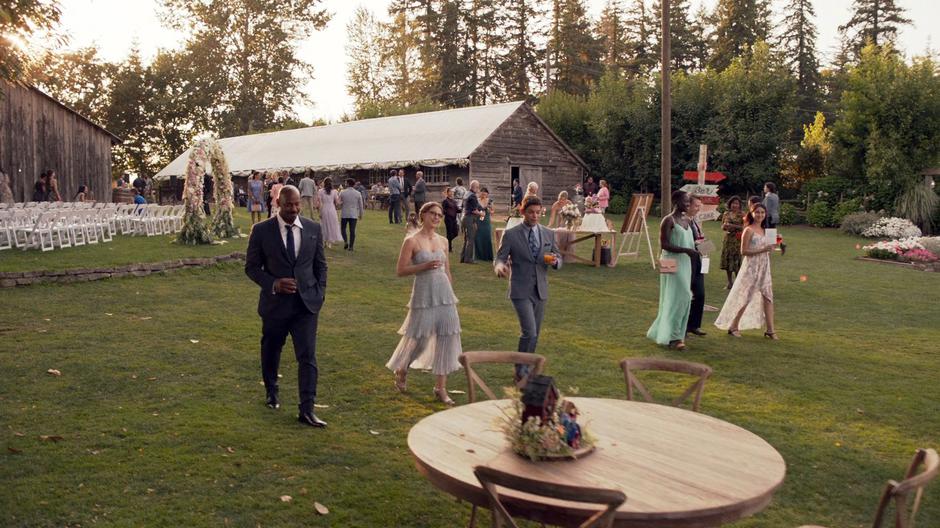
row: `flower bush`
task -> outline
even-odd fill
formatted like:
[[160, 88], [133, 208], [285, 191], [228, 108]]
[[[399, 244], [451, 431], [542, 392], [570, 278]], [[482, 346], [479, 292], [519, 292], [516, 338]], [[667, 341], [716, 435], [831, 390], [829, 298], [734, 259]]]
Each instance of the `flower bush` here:
[[862, 236], [873, 238], [885, 237], [883, 238], [901, 239], [913, 237], [920, 237], [922, 233], [920, 229], [908, 220], [902, 218], [892, 217], [880, 219], [862, 233]]
[[923, 237], [918, 239], [918, 243], [925, 249], [936, 255], [940, 255], [940, 236], [936, 236], [932, 237]]
[[874, 212], [859, 212], [850, 214], [842, 218], [840, 226], [840, 230], [846, 233], [854, 235], [861, 235], [870, 228], [884, 216], [882, 214]]
[[903, 253], [903, 258], [908, 261], [915, 262], [931, 263], [940, 260], [937, 255], [926, 249], [912, 249]]
[[817, 227], [830, 227], [833, 225], [831, 208], [826, 201], [817, 201], [811, 205], [807, 211], [807, 220], [810, 225]]

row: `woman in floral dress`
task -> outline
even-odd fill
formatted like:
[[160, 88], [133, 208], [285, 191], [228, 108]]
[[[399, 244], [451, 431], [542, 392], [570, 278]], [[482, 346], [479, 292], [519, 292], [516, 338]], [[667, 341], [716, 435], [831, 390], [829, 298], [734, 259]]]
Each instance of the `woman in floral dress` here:
[[727, 201], [727, 210], [722, 217], [722, 229], [725, 233], [723, 240], [720, 268], [726, 271], [727, 277], [727, 284], [726, 289], [730, 290], [734, 282], [734, 275], [738, 273], [741, 264], [740, 241], [743, 228], [743, 214], [741, 208], [742, 203], [740, 197], [734, 196]]

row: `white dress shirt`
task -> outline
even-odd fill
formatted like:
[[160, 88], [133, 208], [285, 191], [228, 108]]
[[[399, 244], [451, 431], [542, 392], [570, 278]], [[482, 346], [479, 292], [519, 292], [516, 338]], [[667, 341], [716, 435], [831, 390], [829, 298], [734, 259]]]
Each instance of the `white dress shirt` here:
[[[294, 219], [293, 225], [298, 229], [293, 233], [295, 254], [294, 259], [298, 256], [300, 251], [303, 227], [299, 216]], [[279, 214], [276, 216], [280, 233], [285, 249], [287, 248], [287, 231], [286, 226], [288, 225]]]

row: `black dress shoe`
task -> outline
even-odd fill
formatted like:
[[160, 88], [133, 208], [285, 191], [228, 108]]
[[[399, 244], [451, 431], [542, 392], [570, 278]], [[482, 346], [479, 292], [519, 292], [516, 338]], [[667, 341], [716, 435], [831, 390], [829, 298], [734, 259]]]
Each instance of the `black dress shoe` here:
[[298, 417], [298, 422], [310, 426], [319, 428], [323, 428], [327, 426], [327, 423], [317, 418], [315, 414], [311, 412], [306, 413], [301, 413]]
[[269, 394], [266, 398], [266, 406], [272, 409], [279, 409], [280, 406], [278, 398], [276, 394]]
[[699, 327], [695, 329], [688, 330], [690, 331], [688, 332], [698, 336], [703, 337], [707, 335], [706, 332], [702, 331]]

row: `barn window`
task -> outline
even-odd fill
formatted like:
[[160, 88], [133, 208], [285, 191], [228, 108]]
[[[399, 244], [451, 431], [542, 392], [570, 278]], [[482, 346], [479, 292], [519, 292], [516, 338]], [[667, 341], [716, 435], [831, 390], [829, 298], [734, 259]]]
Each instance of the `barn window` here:
[[424, 174], [425, 181], [429, 183], [445, 183], [449, 181], [448, 179], [447, 166], [432, 167], [422, 166], [422, 170]]

